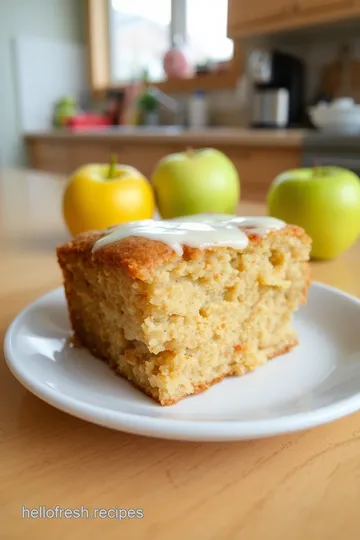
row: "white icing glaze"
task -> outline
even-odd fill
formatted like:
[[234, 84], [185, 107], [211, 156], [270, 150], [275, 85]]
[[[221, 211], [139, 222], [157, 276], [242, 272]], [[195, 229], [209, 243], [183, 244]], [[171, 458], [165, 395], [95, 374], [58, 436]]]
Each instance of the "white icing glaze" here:
[[231, 215], [215, 214], [199, 214], [168, 220], [147, 220], [130, 222], [110, 228], [105, 235], [94, 244], [93, 249], [94, 250], [119, 241], [130, 236], [135, 236], [160, 241], [166, 244], [181, 256], [183, 252], [183, 245], [200, 248], [220, 246], [232, 247], [238, 249], [245, 249], [248, 244], [248, 237], [238, 226], [251, 229], [252, 233], [262, 236], [273, 230], [278, 230], [285, 226], [285, 222], [271, 217], [240, 217]]

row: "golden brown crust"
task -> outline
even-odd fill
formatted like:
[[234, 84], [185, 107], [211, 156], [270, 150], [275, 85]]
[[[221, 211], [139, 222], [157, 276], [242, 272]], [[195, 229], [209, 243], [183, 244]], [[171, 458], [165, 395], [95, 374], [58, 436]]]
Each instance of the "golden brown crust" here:
[[[62, 245], [57, 248], [57, 253], [60, 266], [63, 257], [70, 254], [74, 254], [87, 256], [91, 256], [95, 262], [107, 265], [120, 267], [135, 279], [144, 279], [151, 274], [153, 270], [162, 264], [178, 258], [178, 255], [167, 245], [162, 242], [141, 237], [128, 237], [112, 244], [109, 244], [92, 252], [92, 249], [96, 241], [104, 235], [106, 231], [90, 231], [79, 235], [71, 241]], [[302, 228], [292, 225], [287, 225], [282, 229], [270, 232], [269, 235], [283, 235], [301, 237], [304, 243], [310, 243], [311, 241]], [[183, 248], [184, 253], [181, 257], [185, 260], [193, 260], [202, 256], [205, 250], [190, 247], [185, 245]], [[251, 229], [243, 228], [239, 227], [247, 234], [250, 245], [255, 245], [261, 241], [262, 237], [251, 232]]]

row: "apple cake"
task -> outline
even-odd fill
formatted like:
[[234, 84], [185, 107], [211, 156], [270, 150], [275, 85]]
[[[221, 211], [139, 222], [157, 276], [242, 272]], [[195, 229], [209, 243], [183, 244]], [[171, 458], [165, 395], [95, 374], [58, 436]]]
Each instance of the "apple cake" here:
[[93, 231], [81, 234], [71, 241], [57, 248], [58, 261], [63, 273], [65, 291], [70, 318], [76, 340], [106, 362], [120, 374], [162, 405], [170, 405], [184, 397], [204, 390], [229, 375], [241, 375], [262, 365], [269, 359], [288, 351], [298, 343], [297, 335], [292, 326], [292, 315], [306, 300], [310, 279], [309, 258], [311, 240], [301, 228], [270, 218], [238, 218], [226, 216], [192, 216], [184, 219], [161, 221], [148, 220], [121, 225], [102, 231]]

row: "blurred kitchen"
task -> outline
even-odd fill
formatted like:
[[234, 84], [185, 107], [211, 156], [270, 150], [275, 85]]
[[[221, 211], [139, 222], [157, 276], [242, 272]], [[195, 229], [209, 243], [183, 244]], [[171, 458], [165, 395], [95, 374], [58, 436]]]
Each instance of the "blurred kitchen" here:
[[161, 157], [187, 147], [213, 146], [227, 154], [240, 172], [243, 197], [262, 201], [270, 183], [279, 172], [306, 164], [337, 164], [360, 173], [360, 159], [356, 155], [360, 139], [360, 85], [360, 0], [211, 0], [14, 0], [0, 0], [0, 39], [2, 76], [0, 108], [0, 167], [26, 165], [42, 171], [68, 174], [80, 165], [92, 161], [106, 162], [115, 152], [121, 161], [136, 167], [148, 177]]

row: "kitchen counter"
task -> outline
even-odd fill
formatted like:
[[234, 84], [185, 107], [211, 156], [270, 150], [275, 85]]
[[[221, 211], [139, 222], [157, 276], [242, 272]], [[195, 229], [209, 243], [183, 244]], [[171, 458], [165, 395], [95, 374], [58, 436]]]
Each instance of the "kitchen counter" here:
[[[39, 540], [70, 538], [81, 540], [100, 537], [109, 540], [121, 538], [168, 540], [250, 539], [255, 540], [286, 539], [353, 540], [360, 538], [359, 497], [360, 412], [312, 430], [265, 439], [232, 443], [194, 443], [148, 439], [99, 427], [68, 415], [39, 400], [17, 382], [7, 368], [1, 350], [0, 355], [1, 436], [0, 455], [0, 482], [2, 494], [1, 538], [35, 538]], [[0, 173], [0, 249], [2, 276], [0, 283], [0, 330], [2, 338], [13, 317], [29, 303], [62, 283], [55, 255], [55, 246], [67, 238], [61, 215], [60, 199], [64, 184], [63, 177], [28, 171]], [[360, 243], [336, 260], [312, 265], [314, 279], [336, 286], [356, 296], [360, 295]], [[58, 504], [62, 508], [142, 508], [144, 519], [51, 519], [23, 519], [21, 509], [55, 508]], [[244, 215], [264, 214], [265, 206], [243, 201], [237, 210]]]
[[108, 163], [111, 155], [116, 155], [119, 162], [135, 167], [150, 180], [157, 163], [166, 156], [173, 153], [183, 152], [187, 148], [213, 147], [218, 149], [227, 155], [239, 172], [242, 195], [251, 200], [263, 200], [272, 181], [281, 172], [299, 167], [301, 163], [302, 147], [305, 131], [297, 130], [282, 131], [226, 128], [215, 128], [203, 130], [188, 130], [173, 126], [153, 128], [141, 128], [127, 127], [73, 131], [66, 129], [35, 133], [26, 135], [26, 142], [31, 168], [53, 173], [70, 174], [79, 167], [89, 162]]
[[302, 144], [307, 130], [286, 130], [254, 129], [217, 127], [202, 129], [188, 129], [175, 126], [143, 127], [120, 126], [112, 128], [101, 128], [85, 130], [72, 130], [66, 129], [32, 132], [25, 135], [25, 141], [50, 140], [102, 141], [107, 140], [112, 141], [117, 140], [130, 143], [142, 143], [153, 144], [174, 142], [187, 144], [218, 145], [238, 144], [242, 146], [283, 147], [299, 148]]
[[327, 149], [344, 150], [348, 152], [354, 151], [358, 153], [360, 146], [360, 133], [347, 133], [331, 132], [309, 131], [304, 138], [303, 142], [305, 150], [306, 148], [314, 149]]

